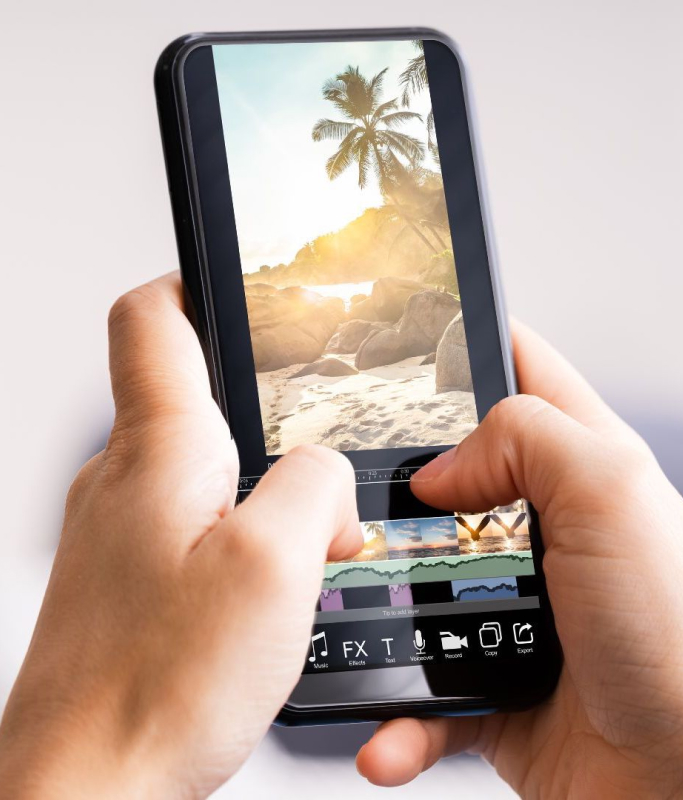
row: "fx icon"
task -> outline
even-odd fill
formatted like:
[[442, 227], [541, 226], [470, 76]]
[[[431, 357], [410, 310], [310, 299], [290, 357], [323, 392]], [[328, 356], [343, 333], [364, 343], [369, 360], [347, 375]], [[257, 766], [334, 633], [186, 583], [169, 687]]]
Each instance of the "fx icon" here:
[[366, 639], [361, 642], [353, 641], [344, 641], [342, 644], [345, 658], [349, 658], [355, 646], [356, 652], [352, 657], [357, 658], [362, 655], [368, 658], [368, 655], [365, 649]]

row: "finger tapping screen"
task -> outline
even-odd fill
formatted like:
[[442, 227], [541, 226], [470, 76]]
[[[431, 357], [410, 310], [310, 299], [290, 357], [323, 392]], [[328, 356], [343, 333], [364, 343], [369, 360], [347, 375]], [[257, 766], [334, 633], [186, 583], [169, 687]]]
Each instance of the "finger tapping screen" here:
[[[356, 469], [364, 547], [351, 561], [327, 564], [306, 671], [390, 666], [437, 658], [428, 640], [439, 640], [441, 657], [462, 658], [474, 638], [482, 649], [488, 647], [475, 631], [467, 637], [462, 614], [538, 608], [527, 511], [523, 501], [482, 514], [443, 513], [409, 500], [409, 477], [418, 466], [464, 438], [479, 422], [458, 271], [458, 253], [453, 242], [424, 45], [423, 41], [365, 41], [213, 45], [213, 55], [233, 203], [265, 455], [270, 463], [300, 444], [322, 444], [346, 453]], [[335, 630], [362, 622], [390, 623], [419, 617], [421, 626], [402, 646], [394, 636], [378, 637], [373, 646], [352, 636], [336, 637]], [[250, 490], [259, 475], [245, 477], [242, 489]], [[447, 627], [445, 615], [456, 615], [460, 625]], [[388, 491], [401, 502], [383, 503]]]

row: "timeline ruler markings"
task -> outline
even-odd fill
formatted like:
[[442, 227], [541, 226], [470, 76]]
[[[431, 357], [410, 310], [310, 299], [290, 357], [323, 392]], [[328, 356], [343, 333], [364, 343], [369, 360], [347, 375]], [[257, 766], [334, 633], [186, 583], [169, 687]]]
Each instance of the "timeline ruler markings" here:
[[[356, 485], [389, 483], [408, 482], [413, 474], [421, 468], [416, 466], [414, 467], [403, 467], [396, 469], [377, 469], [355, 470]], [[247, 492], [253, 490], [256, 486], [261, 476], [240, 477], [238, 487], [239, 492]]]

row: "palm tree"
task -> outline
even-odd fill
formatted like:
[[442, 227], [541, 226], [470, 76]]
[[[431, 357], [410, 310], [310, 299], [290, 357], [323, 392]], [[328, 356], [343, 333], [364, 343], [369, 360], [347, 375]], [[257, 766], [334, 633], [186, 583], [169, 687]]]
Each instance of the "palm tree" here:
[[[411, 96], [421, 92], [428, 87], [428, 79], [423, 40], [415, 40], [413, 44], [419, 54], [409, 61], [408, 65], [399, 78], [399, 83], [403, 88], [401, 102], [403, 107], [409, 107]], [[438, 148], [436, 143], [433, 111], [431, 108], [426, 119], [428, 138], [427, 142], [428, 148], [436, 163], [440, 163]]]
[[373, 521], [364, 523], [365, 528], [368, 534], [372, 534], [374, 538], [380, 536], [384, 534], [384, 526], [382, 522]]
[[[368, 81], [361, 73], [358, 67], [347, 66], [346, 70], [324, 84], [323, 97], [331, 102], [345, 119], [341, 120], [321, 119], [314, 124], [312, 135], [314, 141], [341, 140], [337, 150], [326, 162], [327, 175], [332, 181], [354, 164], [358, 165], [358, 184], [361, 189], [366, 188], [371, 174], [375, 175], [381, 190], [401, 214], [402, 204], [396, 200], [396, 193], [401, 184], [424, 158], [424, 144], [414, 137], [396, 130], [410, 120], [423, 120], [416, 112], [398, 110], [398, 98], [381, 102], [382, 86], [387, 67]], [[439, 252], [410, 217], [403, 213], [404, 220], [433, 252]]]

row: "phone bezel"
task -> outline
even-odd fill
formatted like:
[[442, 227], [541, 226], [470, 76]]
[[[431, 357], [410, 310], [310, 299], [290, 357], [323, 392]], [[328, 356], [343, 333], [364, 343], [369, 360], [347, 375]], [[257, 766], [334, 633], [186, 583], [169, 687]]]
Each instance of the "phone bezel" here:
[[[219, 340], [203, 226], [200, 197], [185, 91], [184, 70], [188, 57], [197, 48], [216, 44], [377, 40], [384, 39], [432, 39], [445, 45], [456, 58], [463, 91], [487, 263], [507, 395], [517, 392], [507, 320], [504, 308], [477, 140], [475, 116], [465, 68], [458, 50], [449, 38], [431, 29], [404, 29], [246, 33], [192, 34], [175, 41], [164, 52], [158, 62], [155, 80], [188, 313], [197, 330], [206, 356], [215, 397], [226, 417], [231, 418], [221, 363]], [[551, 692], [559, 674], [559, 648], [550, 647], [546, 672], [525, 681], [521, 676], [508, 682], [508, 691], [499, 691], [493, 696], [436, 697], [425, 694], [420, 678], [424, 667], [416, 666], [367, 671], [365, 683], [375, 683], [381, 675], [382, 696], [391, 700], [377, 700], [377, 693], [358, 692], [335, 703], [318, 703], [301, 708], [294, 703], [286, 704], [279, 721], [287, 724], [334, 719], [379, 719], [400, 714], [486, 713], [500, 708], [527, 707]], [[543, 588], [541, 600], [548, 636], [554, 636], [552, 616], [542, 576], [538, 543], [540, 537], [535, 534], [534, 560]], [[407, 692], [399, 670], [413, 671], [414, 677]], [[308, 678], [327, 679], [349, 673], [302, 676], [299, 688]], [[453, 674], [452, 667], [447, 666], [448, 674]], [[538, 530], [534, 514], [532, 524]]]

